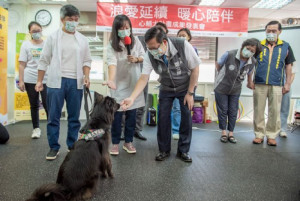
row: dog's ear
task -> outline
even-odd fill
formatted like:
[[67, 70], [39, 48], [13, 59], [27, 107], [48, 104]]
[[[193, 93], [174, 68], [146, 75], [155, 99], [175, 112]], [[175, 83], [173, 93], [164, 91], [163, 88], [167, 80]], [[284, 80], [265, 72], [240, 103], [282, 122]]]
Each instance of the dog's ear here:
[[100, 94], [96, 92], [94, 92], [94, 101], [97, 102], [101, 102], [103, 99], [104, 98], [103, 95]]

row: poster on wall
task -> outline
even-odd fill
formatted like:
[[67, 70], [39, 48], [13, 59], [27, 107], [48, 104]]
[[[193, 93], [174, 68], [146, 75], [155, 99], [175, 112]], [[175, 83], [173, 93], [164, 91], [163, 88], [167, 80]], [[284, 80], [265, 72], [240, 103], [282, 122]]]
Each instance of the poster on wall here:
[[110, 32], [112, 27], [113, 21], [115, 16], [121, 14], [127, 15], [130, 19], [135, 33], [144, 33], [158, 22], [162, 22], [166, 24], [170, 33], [176, 34], [179, 29], [184, 28], [189, 28], [194, 36], [223, 37], [247, 37], [248, 27], [248, 18], [249, 8], [222, 8], [210, 7], [190, 6], [166, 4], [139, 4], [97, 3], [97, 31], [105, 31]]
[[4, 125], [8, 123], [7, 102], [7, 44], [8, 24], [8, 11], [1, 7], [0, 8], [0, 87], [1, 85], [0, 94], [0, 123]]
[[[28, 40], [30, 40], [30, 35], [23, 33], [17, 33], [16, 36], [16, 45], [15, 72], [16, 77], [15, 79], [16, 81], [14, 99], [14, 114], [15, 120], [30, 120], [31, 118], [30, 105], [28, 97], [26, 91], [25, 92], [21, 92], [18, 87], [19, 77], [19, 57], [20, 51], [23, 41]], [[40, 119], [46, 119], [46, 113], [42, 105], [41, 101], [40, 100], [39, 107], [39, 115]]]

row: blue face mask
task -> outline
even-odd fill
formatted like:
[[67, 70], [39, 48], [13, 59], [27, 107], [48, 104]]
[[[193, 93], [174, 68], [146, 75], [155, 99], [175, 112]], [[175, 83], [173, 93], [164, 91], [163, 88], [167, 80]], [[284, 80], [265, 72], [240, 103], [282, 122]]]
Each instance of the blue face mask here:
[[40, 39], [42, 35], [41, 32], [35, 32], [37, 33], [32, 33], [31, 36], [33, 40], [39, 40]]
[[149, 53], [153, 55], [153, 57], [159, 58], [160, 57], [164, 55], [166, 53], [164, 52], [163, 51], [161, 47], [162, 44], [161, 44], [158, 49], [151, 49], [153, 50], [148, 49]]
[[71, 32], [71, 33], [75, 32], [76, 28], [77, 27], [79, 23], [75, 21], [66, 21], [65, 27], [66, 31]]
[[249, 58], [253, 56], [255, 54], [253, 53], [245, 47], [244, 47], [242, 51], [242, 56], [245, 58]]
[[277, 37], [277, 34], [273, 33], [267, 33], [266, 35], [266, 39], [271, 42], [272, 42], [276, 41]]
[[123, 30], [118, 30], [118, 36], [121, 38], [125, 38], [126, 36], [130, 36], [130, 29], [127, 29]]

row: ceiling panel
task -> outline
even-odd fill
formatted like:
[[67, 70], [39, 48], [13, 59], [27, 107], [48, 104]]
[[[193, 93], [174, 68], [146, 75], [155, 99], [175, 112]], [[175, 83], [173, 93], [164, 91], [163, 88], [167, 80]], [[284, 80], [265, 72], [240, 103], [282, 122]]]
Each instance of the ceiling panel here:
[[299, 15], [299, 11], [293, 11], [289, 10], [288, 12], [285, 10], [277, 10], [276, 12], [272, 13], [264, 18], [275, 19], [291, 18], [294, 18], [298, 16]]
[[298, 10], [300, 13], [300, 0], [296, 0], [291, 3], [280, 9], [283, 10]]
[[177, 4], [186, 5], [190, 5], [195, 1], [193, 0], [161, 0], [161, 3], [164, 4]]
[[243, 0], [225, 0], [225, 2], [220, 6], [223, 7], [234, 7], [247, 8], [251, 7], [256, 4], [259, 0], [245, 0], [247, 1]]
[[250, 8], [249, 11], [249, 18], [267, 18], [267, 16], [277, 11], [270, 9], [253, 8]]
[[160, 2], [160, 0], [128, 0], [129, 3], [134, 3], [147, 4], [151, 4], [149, 3], [155, 4], [159, 4]]

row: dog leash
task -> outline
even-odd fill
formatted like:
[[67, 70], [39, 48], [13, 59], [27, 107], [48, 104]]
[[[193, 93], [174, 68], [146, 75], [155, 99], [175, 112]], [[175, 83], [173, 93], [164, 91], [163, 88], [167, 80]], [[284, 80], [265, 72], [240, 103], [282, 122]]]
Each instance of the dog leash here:
[[84, 107], [86, 115], [87, 122], [89, 119], [89, 114], [90, 112], [88, 108], [88, 95], [89, 97], [92, 105], [92, 100], [89, 88], [87, 88], [84, 84]]

